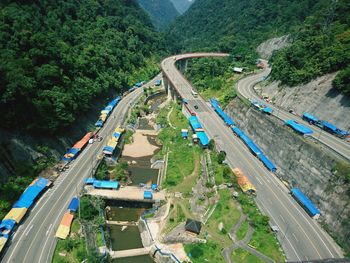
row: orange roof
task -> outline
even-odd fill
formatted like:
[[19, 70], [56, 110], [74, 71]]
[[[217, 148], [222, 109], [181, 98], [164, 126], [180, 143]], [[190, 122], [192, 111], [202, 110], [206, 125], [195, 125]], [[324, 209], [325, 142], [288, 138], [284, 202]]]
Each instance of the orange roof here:
[[93, 134], [93, 132], [90, 132], [88, 133], [79, 141], [74, 144], [72, 148], [82, 149], [87, 143], [92, 136]]
[[60, 224], [66, 226], [70, 227], [71, 223], [72, 223], [74, 215], [73, 217], [73, 215], [69, 213], [65, 213]]

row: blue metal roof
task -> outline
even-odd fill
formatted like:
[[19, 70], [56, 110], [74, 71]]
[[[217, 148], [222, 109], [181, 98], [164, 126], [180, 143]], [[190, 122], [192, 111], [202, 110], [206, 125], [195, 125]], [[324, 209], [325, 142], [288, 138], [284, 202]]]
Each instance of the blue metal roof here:
[[335, 133], [341, 135], [345, 135], [348, 133], [340, 129], [334, 125], [324, 121], [322, 121], [323, 126]]
[[78, 209], [79, 205], [79, 199], [77, 197], [73, 197], [73, 198], [70, 203], [68, 207], [68, 211], [69, 210], [73, 212], [77, 212], [75, 211]]
[[207, 146], [209, 142], [209, 139], [204, 131], [200, 132], [196, 132], [197, 135], [200, 142], [202, 146]]
[[270, 114], [274, 111], [272, 110], [274, 109], [267, 107], [263, 109], [263, 112]]
[[119, 185], [119, 183], [115, 181], [96, 180], [93, 182], [93, 186], [96, 188], [105, 188], [110, 189], [110, 188], [114, 189], [118, 189]]
[[116, 138], [119, 139], [121, 134], [118, 132], [116, 132], [112, 135]]
[[312, 217], [316, 215], [320, 214], [320, 212], [317, 208], [307, 196], [303, 194], [301, 190], [298, 188], [292, 188], [291, 191], [294, 197], [303, 205], [306, 210]]
[[153, 195], [151, 191], [144, 191], [144, 199], [152, 199]]
[[155, 83], [156, 87], [157, 86], [161, 85], [161, 80], [156, 80]]
[[114, 148], [110, 146], [104, 146], [103, 148], [103, 152], [108, 154], [112, 154], [115, 148]]
[[259, 155], [258, 156], [258, 157], [260, 160], [270, 171], [275, 172], [276, 172], [277, 169], [275, 165], [262, 153]]
[[102, 127], [103, 126], [103, 122], [100, 120], [99, 120], [95, 123], [95, 127]]
[[[16, 223], [16, 221], [12, 219], [4, 219], [6, 220], [2, 220], [0, 226], [0, 237], [2, 237], [9, 238], [14, 227]], [[7, 233], [4, 233], [5, 232]]]
[[192, 116], [188, 118], [188, 119], [193, 130], [196, 131], [198, 129], [203, 129], [203, 128], [198, 119], [196, 116]]
[[287, 120], [285, 123], [285, 124], [290, 126], [291, 127], [295, 130], [303, 134], [309, 135], [313, 133], [313, 131], [309, 128], [302, 125], [293, 120]]
[[256, 146], [254, 142], [250, 140], [247, 144], [247, 145], [252, 152], [256, 155], [262, 154], [262, 151]]
[[214, 105], [218, 105], [219, 103], [216, 99], [212, 98], [210, 98], [210, 102], [214, 107]]
[[86, 184], [93, 184], [93, 182], [97, 179], [93, 178], [86, 178], [85, 181]]
[[245, 133], [238, 128], [239, 127], [233, 126], [231, 128], [233, 132], [234, 132], [240, 137]]
[[44, 188], [48, 185], [49, 181], [48, 179], [43, 178], [39, 178], [34, 184], [28, 187], [27, 188], [23, 193], [18, 200], [13, 206], [13, 208], [27, 208], [31, 207], [31, 206], [35, 200], [40, 194]]
[[310, 121], [310, 120], [314, 122], [318, 122], [320, 120], [318, 118], [306, 112], [303, 114], [303, 117]]

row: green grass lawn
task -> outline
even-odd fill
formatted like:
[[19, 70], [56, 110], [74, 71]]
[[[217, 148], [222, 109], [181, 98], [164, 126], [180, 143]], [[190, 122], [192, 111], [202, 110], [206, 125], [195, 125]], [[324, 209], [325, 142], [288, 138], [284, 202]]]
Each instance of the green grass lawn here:
[[[240, 217], [240, 213], [231, 197], [229, 189], [219, 190], [220, 197], [219, 201], [212, 215], [207, 222], [202, 231], [203, 234], [204, 231], [208, 232], [215, 243], [223, 248], [232, 244], [232, 242], [228, 235], [229, 231], [232, 227], [238, 221]], [[224, 227], [224, 231], [219, 231], [218, 225], [222, 222]]]
[[186, 253], [190, 258], [193, 263], [215, 262], [216, 263], [225, 263], [225, 261], [221, 254], [222, 248], [219, 244], [216, 243], [209, 240], [206, 244], [186, 244], [184, 245]]
[[248, 221], [244, 221], [239, 229], [237, 230], [236, 235], [238, 240], [242, 240], [245, 236], [248, 230]]
[[234, 250], [231, 257], [233, 262], [246, 263], [262, 263], [265, 262], [259, 259], [259, 258], [245, 250], [241, 248], [236, 248], [238, 249]]
[[280, 247], [279, 243], [274, 233], [268, 230], [267, 232], [265, 229], [255, 229], [251, 241], [248, 243], [257, 249], [255, 250], [257, 250], [269, 257], [273, 259], [277, 262], [284, 262], [285, 259], [281, 250]]
[[[79, 233], [80, 226], [79, 221], [75, 219], [72, 224], [70, 236], [66, 238], [68, 239], [63, 240], [59, 239], [57, 243], [52, 262], [57, 263], [78, 263], [85, 259], [86, 255], [85, 240], [79, 236], [78, 231]], [[66, 254], [65, 258], [64, 256], [60, 256], [59, 253], [64, 253]]]

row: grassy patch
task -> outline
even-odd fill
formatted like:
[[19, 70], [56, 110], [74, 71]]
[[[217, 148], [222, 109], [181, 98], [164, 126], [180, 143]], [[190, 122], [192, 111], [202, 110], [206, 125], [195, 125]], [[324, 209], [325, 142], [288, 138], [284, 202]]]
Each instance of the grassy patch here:
[[[66, 263], [64, 262], [71, 263], [76, 263], [80, 262], [86, 258], [87, 256], [85, 240], [81, 237], [79, 235], [80, 224], [76, 218], [73, 222], [70, 235], [67, 239], [63, 240], [58, 240], [54, 254], [52, 262], [57, 263]], [[66, 256], [62, 256], [58, 254], [61, 253], [66, 254]]]
[[238, 240], [242, 240], [245, 236], [247, 234], [248, 228], [248, 221], [244, 221], [240, 228], [237, 230], [236, 235], [238, 239]]
[[[163, 128], [158, 135], [157, 139], [161, 141], [163, 147], [169, 149], [166, 178], [164, 184], [165, 187], [171, 190], [182, 182], [187, 177], [193, 174], [195, 167], [195, 161], [201, 159], [199, 157], [203, 150], [197, 145], [190, 146], [190, 140], [184, 140], [181, 136], [181, 128], [189, 127], [186, 118], [182, 115], [180, 106], [176, 105], [172, 105], [173, 109], [170, 118], [175, 129], [169, 127], [164, 121], [167, 120], [167, 115], [170, 109], [162, 109], [157, 118], [157, 122], [161, 124]], [[194, 178], [190, 177], [189, 181], [194, 184]], [[188, 183], [186, 187], [192, 187]], [[186, 190], [190, 191], [190, 188]]]
[[[225, 189], [220, 191], [219, 190], [220, 197], [219, 201], [213, 213], [209, 219], [204, 227], [204, 231], [208, 232], [208, 233], [214, 241], [216, 243], [222, 247], [229, 246], [232, 242], [228, 235], [229, 231], [232, 227], [238, 221], [240, 217], [240, 213], [231, 197], [229, 190]], [[221, 232], [218, 227], [220, 223], [223, 223], [223, 229]]]
[[249, 218], [254, 229], [254, 233], [252, 238], [249, 244], [256, 248], [260, 252], [273, 259], [277, 262], [281, 262], [285, 260], [281, 249], [275, 234], [271, 231], [268, 223], [270, 219], [266, 216], [261, 214], [260, 210], [257, 207], [253, 198], [240, 192], [238, 199], [242, 207], [244, 213], [248, 215]]
[[125, 144], [130, 144], [132, 143], [132, 139], [133, 131], [131, 130], [126, 130], [124, 137], [124, 140]]
[[225, 263], [225, 261], [221, 254], [222, 247], [216, 243], [209, 240], [206, 244], [188, 244], [184, 245], [186, 253], [190, 256], [191, 261], [194, 263], [212, 262], [219, 263]]
[[252, 237], [252, 240], [248, 243], [257, 249], [255, 250], [257, 250], [269, 257], [273, 259], [277, 262], [284, 262], [284, 257], [280, 249], [279, 243], [274, 233], [273, 233], [268, 229], [258, 228], [257, 230], [256, 227]]
[[177, 104], [176, 103], [173, 107], [173, 109], [169, 117], [169, 119], [172, 125], [177, 128], [182, 129], [182, 128], [186, 128], [189, 126], [188, 121], [184, 115], [183, 115], [181, 110], [181, 106]]
[[245, 250], [241, 248], [236, 248], [238, 249], [234, 250], [231, 257], [233, 262], [248, 263], [260, 263], [264, 262], [254, 255]]
[[96, 233], [96, 241], [97, 247], [105, 246], [104, 245], [104, 243], [102, 239], [102, 234], [99, 228]]

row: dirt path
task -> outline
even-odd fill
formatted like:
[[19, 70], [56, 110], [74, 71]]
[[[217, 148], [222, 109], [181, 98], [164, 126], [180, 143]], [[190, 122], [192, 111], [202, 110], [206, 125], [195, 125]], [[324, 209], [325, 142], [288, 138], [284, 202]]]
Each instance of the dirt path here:
[[246, 250], [260, 259], [265, 262], [271, 263], [275, 262], [275, 261], [253, 248], [249, 246], [248, 245], [251, 239], [254, 232], [254, 231], [253, 227], [249, 224], [248, 225], [248, 230], [245, 236], [242, 240], [238, 240], [236, 234], [238, 230], [241, 226], [247, 219], [247, 215], [243, 214], [243, 213], [241, 208], [239, 204], [237, 207], [240, 211], [241, 212], [241, 216], [238, 222], [231, 228], [230, 233], [229, 232], [230, 237], [234, 243], [230, 246], [223, 249], [222, 254], [225, 259], [227, 263], [233, 263], [231, 256], [234, 250], [238, 248], [242, 248], [242, 249]]

